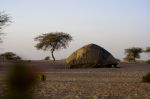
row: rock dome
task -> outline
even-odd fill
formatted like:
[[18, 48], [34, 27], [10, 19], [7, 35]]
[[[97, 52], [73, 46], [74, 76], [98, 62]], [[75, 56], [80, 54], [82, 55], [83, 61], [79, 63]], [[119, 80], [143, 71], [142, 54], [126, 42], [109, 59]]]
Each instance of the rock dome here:
[[117, 61], [108, 51], [101, 47], [95, 44], [89, 44], [87, 45], [86, 45], [79, 49], [73, 53], [66, 59], [67, 67], [70, 68], [93, 68], [108, 67], [116, 67], [117, 65]]

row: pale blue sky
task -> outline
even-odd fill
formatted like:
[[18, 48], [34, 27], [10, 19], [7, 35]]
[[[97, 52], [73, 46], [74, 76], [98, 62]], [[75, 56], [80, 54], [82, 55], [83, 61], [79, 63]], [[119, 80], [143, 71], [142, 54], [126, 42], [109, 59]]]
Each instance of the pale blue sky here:
[[[11, 51], [18, 54], [26, 59], [42, 59], [46, 56], [51, 54], [50, 53], [36, 50], [35, 46], [36, 42], [34, 40], [35, 37], [43, 33], [53, 32], [60, 31], [68, 33], [72, 35], [74, 39], [70, 44], [70, 45], [66, 50], [62, 50], [54, 53], [57, 59], [61, 59], [66, 57], [74, 51], [84, 45], [90, 43], [95, 43], [103, 47], [110, 52], [117, 58], [124, 58], [124, 49], [131, 47], [141, 47], [146, 48], [144, 47], [150, 46], [150, 0], [0, 0], [0, 11], [6, 11], [12, 18], [13, 23], [9, 26], [4, 29], [4, 32], [8, 34], [4, 38], [4, 42], [1, 46], [1, 52]], [[142, 55], [142, 59], [146, 59], [149, 58], [148, 55]]]

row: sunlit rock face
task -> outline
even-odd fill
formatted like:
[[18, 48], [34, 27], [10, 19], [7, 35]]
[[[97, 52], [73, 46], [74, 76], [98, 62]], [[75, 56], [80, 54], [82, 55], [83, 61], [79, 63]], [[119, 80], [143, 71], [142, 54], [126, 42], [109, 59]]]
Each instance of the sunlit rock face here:
[[66, 61], [68, 68], [95, 68], [108, 67], [112, 67], [112, 66], [116, 67], [117, 63], [117, 61], [108, 51], [101, 47], [95, 44], [89, 44], [87, 45], [86, 45], [76, 51], [69, 56], [66, 60]]

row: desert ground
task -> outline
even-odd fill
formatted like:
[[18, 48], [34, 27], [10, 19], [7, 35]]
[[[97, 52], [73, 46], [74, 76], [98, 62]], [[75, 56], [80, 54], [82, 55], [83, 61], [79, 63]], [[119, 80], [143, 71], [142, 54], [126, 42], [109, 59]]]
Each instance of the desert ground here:
[[[28, 66], [36, 68], [37, 71], [40, 72], [44, 73], [46, 76], [46, 81], [40, 81], [38, 85], [35, 86], [34, 90], [34, 94], [37, 98], [38, 99], [150, 99], [150, 84], [148, 83], [143, 83], [141, 82], [142, 78], [142, 76], [149, 72], [150, 72], [150, 64], [138, 63], [120, 63], [118, 66], [121, 68], [97, 68], [89, 69], [91, 68], [83, 69], [69, 69], [65, 68], [66, 66], [65, 62], [63, 60], [59, 61], [55, 61], [57, 62], [49, 61], [35, 61], [27, 62]], [[7, 71], [8, 66], [8, 63], [1, 63], [0, 66], [0, 89], [4, 89], [5, 84], [4, 83], [4, 79], [3, 79]], [[3, 90], [0, 90], [0, 94], [2, 98], [3, 96]]]

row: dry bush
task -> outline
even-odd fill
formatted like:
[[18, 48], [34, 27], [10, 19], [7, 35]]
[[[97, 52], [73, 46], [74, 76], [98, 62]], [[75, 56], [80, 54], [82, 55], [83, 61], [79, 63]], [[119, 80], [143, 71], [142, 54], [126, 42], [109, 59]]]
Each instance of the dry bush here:
[[150, 83], [150, 72], [148, 73], [144, 76], [143, 75], [142, 82]]

